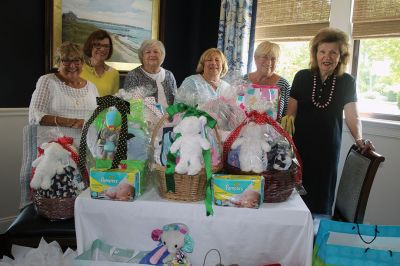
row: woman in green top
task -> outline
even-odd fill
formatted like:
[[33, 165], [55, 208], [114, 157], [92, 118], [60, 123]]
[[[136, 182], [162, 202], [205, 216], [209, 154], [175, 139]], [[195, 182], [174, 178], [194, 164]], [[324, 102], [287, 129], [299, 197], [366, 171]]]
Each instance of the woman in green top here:
[[96, 85], [98, 92], [100, 96], [111, 95], [115, 94], [119, 89], [119, 72], [105, 63], [112, 55], [113, 47], [112, 41], [110, 36], [105, 30], [98, 30], [90, 34], [84, 45], [83, 50], [85, 57], [85, 63], [82, 70], [81, 77], [92, 82]]

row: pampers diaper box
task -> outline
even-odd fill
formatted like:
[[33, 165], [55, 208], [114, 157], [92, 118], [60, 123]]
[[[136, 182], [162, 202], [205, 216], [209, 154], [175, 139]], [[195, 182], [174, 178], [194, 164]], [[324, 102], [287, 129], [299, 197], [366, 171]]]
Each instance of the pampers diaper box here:
[[90, 193], [92, 198], [97, 199], [104, 199], [124, 201], [133, 201], [136, 197], [140, 195], [141, 190], [140, 185], [140, 171], [136, 169], [104, 169], [92, 168], [90, 171]]
[[229, 206], [251, 208], [259, 208], [263, 201], [264, 191], [264, 177], [255, 175], [235, 175], [213, 174], [213, 201], [215, 205], [224, 206]]

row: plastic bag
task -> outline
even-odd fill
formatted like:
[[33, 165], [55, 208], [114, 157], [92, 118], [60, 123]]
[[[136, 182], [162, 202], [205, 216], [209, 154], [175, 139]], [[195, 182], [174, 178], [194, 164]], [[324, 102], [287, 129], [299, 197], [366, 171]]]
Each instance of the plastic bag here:
[[400, 226], [373, 225], [349, 223], [334, 221], [324, 219], [321, 220], [314, 247], [313, 254], [313, 266], [334, 265], [350, 265], [354, 266], [375, 265], [400, 265]]
[[72, 265], [74, 259], [77, 255], [76, 251], [71, 250], [69, 248], [63, 253], [59, 244], [55, 241], [48, 243], [42, 238], [37, 248], [33, 248], [16, 245], [12, 246], [11, 252], [15, 260], [13, 260], [5, 256], [0, 260], [0, 265], [8, 266], [15, 265], [15, 266], [32, 265], [50, 266], [57, 265]]

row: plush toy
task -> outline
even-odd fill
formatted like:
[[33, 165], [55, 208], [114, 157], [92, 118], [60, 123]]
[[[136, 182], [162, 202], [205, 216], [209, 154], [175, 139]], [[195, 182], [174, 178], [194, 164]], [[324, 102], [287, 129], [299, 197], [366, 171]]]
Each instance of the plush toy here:
[[192, 116], [183, 118], [181, 122], [176, 126], [174, 128], [174, 133], [179, 133], [182, 135], [176, 139], [173, 143], [170, 148], [170, 153], [176, 153], [179, 149], [179, 161], [175, 168], [175, 172], [181, 174], [195, 175], [199, 173], [202, 168], [202, 150], [206, 150], [210, 149], [211, 145], [207, 139], [203, 138], [201, 133], [202, 129], [206, 123], [206, 117], [203, 116], [199, 117]]
[[44, 151], [43, 155], [39, 157], [32, 162], [32, 167], [36, 167], [34, 174], [30, 183], [31, 188], [36, 189], [41, 188], [46, 190], [50, 188], [52, 178], [57, 174], [64, 174], [65, 172], [64, 167], [70, 164], [70, 159], [71, 153], [63, 148], [60, 144], [53, 142], [41, 144], [41, 147]]
[[273, 169], [278, 170], [288, 170], [292, 163], [292, 160], [293, 154], [291, 150], [290, 144], [286, 141], [280, 141], [273, 147], [275, 158], [274, 156], [273, 163]]
[[121, 119], [122, 119], [120, 114], [117, 110], [111, 109], [106, 113], [105, 120], [105, 126], [100, 132], [99, 137], [98, 144], [101, 148], [101, 159], [113, 159], [114, 153], [115, 153], [121, 125]]
[[257, 124], [254, 122], [250, 122], [242, 128], [240, 133], [240, 137], [235, 140], [232, 144], [231, 148], [235, 149], [240, 146], [239, 156], [240, 168], [243, 171], [248, 172], [261, 173], [263, 170], [263, 164], [264, 152], [269, 152], [271, 148], [267, 141], [265, 136], [263, 130], [262, 126]]
[[165, 225], [162, 229], [157, 229], [153, 230], [151, 236], [154, 241], [158, 241], [159, 245], [155, 249], [151, 251], [145, 256], [141, 259], [140, 264], [162, 265], [166, 264], [171, 265], [176, 265], [185, 264], [189, 265], [186, 253], [190, 253], [193, 252], [194, 241], [188, 233], [188, 229], [186, 225], [178, 223]]
[[126, 180], [128, 179], [122, 179], [119, 184], [115, 187], [108, 188], [105, 193], [106, 196], [113, 200], [129, 201], [133, 199], [135, 195], [135, 188]]

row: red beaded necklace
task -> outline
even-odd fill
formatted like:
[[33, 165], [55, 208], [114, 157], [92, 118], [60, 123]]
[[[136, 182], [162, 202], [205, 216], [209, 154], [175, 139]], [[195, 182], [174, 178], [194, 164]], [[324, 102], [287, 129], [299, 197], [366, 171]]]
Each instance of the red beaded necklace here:
[[[314, 75], [313, 78], [313, 82], [312, 99], [312, 103], [318, 108], [323, 109], [327, 107], [330, 103], [332, 100], [332, 96], [335, 89], [336, 77], [336, 75], [333, 76], [332, 85], [328, 98], [328, 100], [324, 103], [318, 102], [315, 100], [316, 90], [316, 75]], [[321, 98], [321, 96], [317, 97], [320, 98]], [[322, 91], [322, 89], [319, 90]]]

